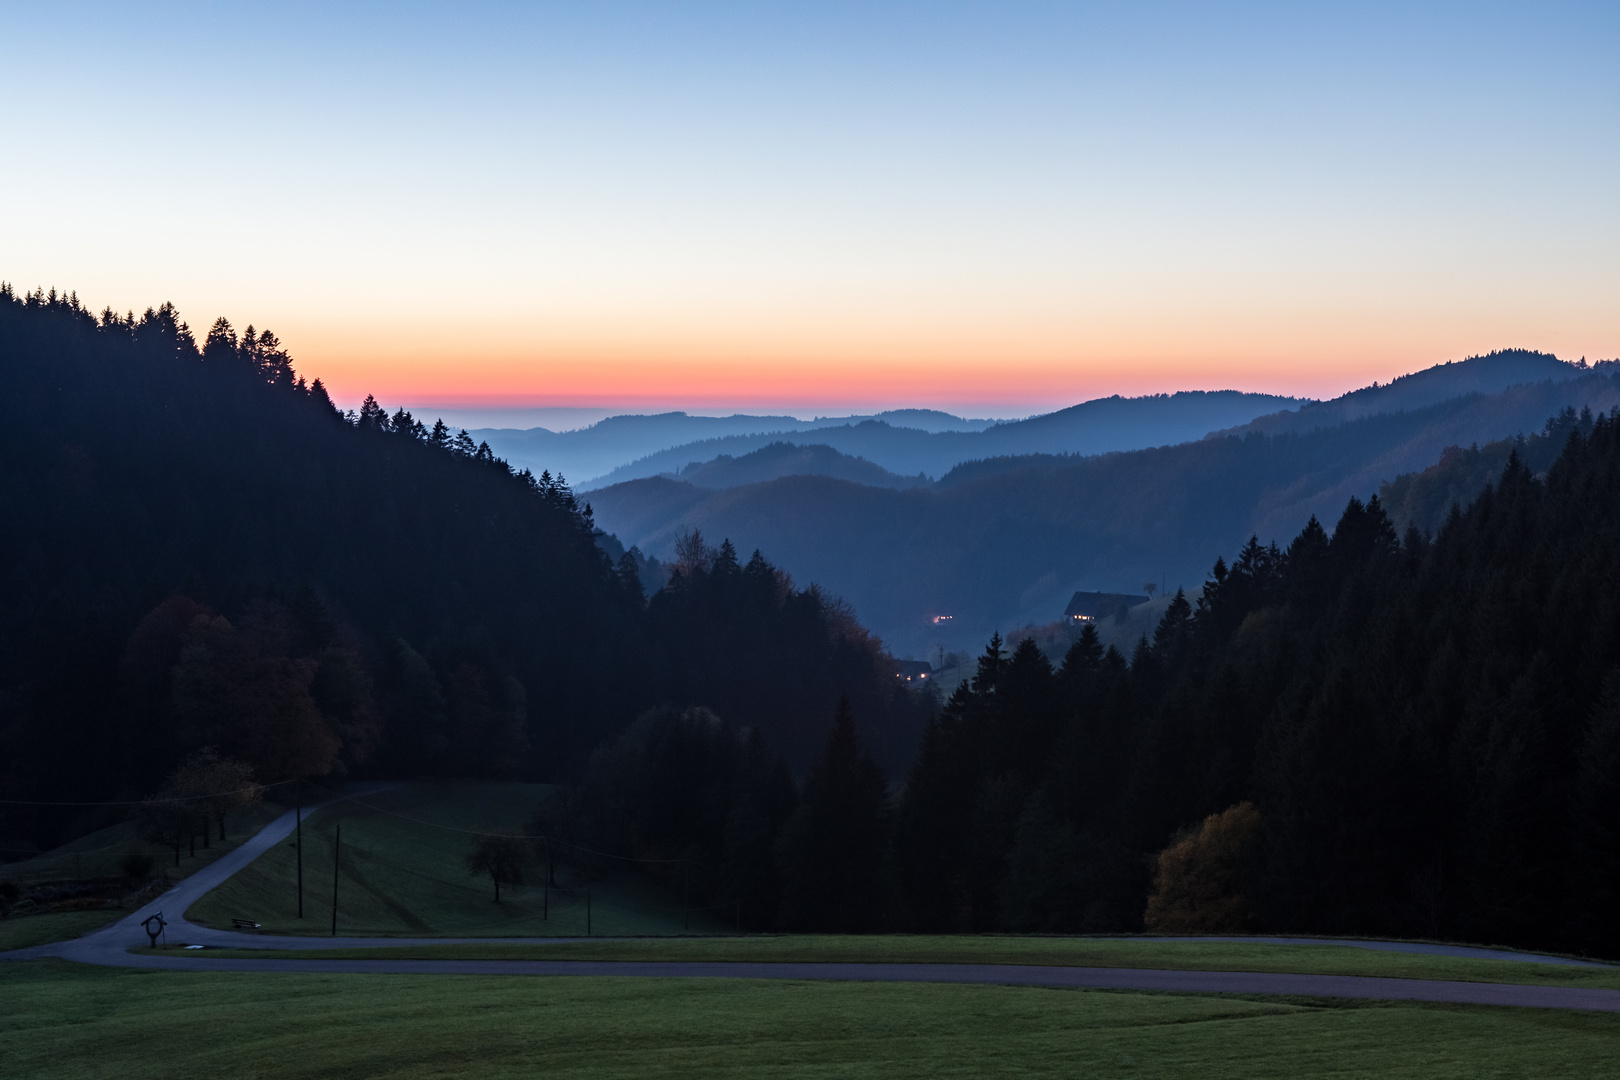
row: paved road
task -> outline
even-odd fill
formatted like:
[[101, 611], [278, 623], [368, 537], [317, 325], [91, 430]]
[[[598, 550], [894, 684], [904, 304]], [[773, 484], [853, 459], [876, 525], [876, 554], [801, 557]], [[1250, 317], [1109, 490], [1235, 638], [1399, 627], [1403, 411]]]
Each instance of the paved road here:
[[[168, 921], [171, 940], [227, 947], [300, 950], [456, 943], [541, 943], [605, 939], [288, 937], [238, 933], [197, 926], [182, 917], [188, 907], [294, 830], [294, 814], [279, 817], [234, 851], [197, 872], [140, 910], [80, 939], [0, 954], [0, 961], [55, 957], [100, 965], [187, 971], [656, 977], [661, 978], [745, 978], [933, 982], [1210, 993], [1271, 994], [1458, 1003], [1620, 1012], [1620, 990], [1330, 975], [1192, 971], [988, 964], [811, 963], [359, 959], [327, 960], [315, 958], [230, 959], [180, 953], [168, 955], [134, 954], [126, 951], [147, 941], [141, 922], [161, 910]], [[1272, 937], [1248, 939], [1260, 943], [1326, 945], [1542, 963], [1590, 964], [1565, 958], [1469, 947], [1365, 940]], [[352, 785], [340, 795], [306, 808], [306, 812], [342, 799], [375, 793], [386, 785]], [[1201, 941], [1228, 941], [1232, 938], [1194, 938]]]
[[580, 976], [836, 980], [841, 981], [962, 983], [1061, 988], [1089, 988], [1181, 992], [1286, 995], [1437, 1002], [1620, 1012], [1620, 990], [1350, 976], [980, 964], [678, 962], [608, 961], [530, 961], [277, 958], [260, 960], [127, 954], [118, 961], [122, 965], [166, 970], [319, 973]]
[[[167, 922], [170, 940], [255, 947], [254, 942], [305, 942], [304, 938], [261, 938], [256, 935], [223, 932], [191, 924], [184, 919], [183, 912], [202, 897], [295, 831], [298, 811], [290, 811], [269, 823], [239, 847], [199, 870], [135, 912], [74, 941], [43, 945], [1, 954], [0, 959], [22, 959], [51, 956], [121, 967], [128, 957], [127, 949], [149, 942], [141, 924], [151, 915], [162, 913]], [[340, 793], [302, 808], [305, 816], [322, 807], [351, 798], [375, 794], [397, 785], [381, 784], [349, 784]], [[257, 947], [285, 947], [276, 943]], [[376, 939], [358, 939], [374, 945]]]

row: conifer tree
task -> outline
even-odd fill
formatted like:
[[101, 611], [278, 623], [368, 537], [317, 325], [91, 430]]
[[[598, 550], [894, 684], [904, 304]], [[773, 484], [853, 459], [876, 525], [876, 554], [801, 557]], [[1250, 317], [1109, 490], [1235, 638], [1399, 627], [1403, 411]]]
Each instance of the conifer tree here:
[[784, 826], [779, 848], [783, 879], [783, 920], [791, 928], [861, 933], [887, 924], [890, 913], [888, 846], [888, 796], [882, 773], [859, 744], [848, 699], [840, 698], [824, 749], [805, 782], [800, 806]]
[[214, 323], [207, 334], [202, 352], [203, 361], [214, 363], [234, 362], [237, 358], [238, 343], [236, 333], [228, 320], [220, 316]]

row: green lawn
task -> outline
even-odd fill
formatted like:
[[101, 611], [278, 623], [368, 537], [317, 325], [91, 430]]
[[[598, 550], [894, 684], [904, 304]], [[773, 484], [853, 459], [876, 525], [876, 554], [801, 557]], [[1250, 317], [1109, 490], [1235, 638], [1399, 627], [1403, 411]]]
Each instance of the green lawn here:
[[944, 985], [684, 980], [135, 972], [38, 961], [0, 966], [0, 1074], [10, 1078], [256, 1078], [623, 1077], [1116, 1077], [1382, 1077], [1393, 1078], [1594, 1077], [1620, 1075], [1620, 1016], [1540, 1010]]
[[[313, 814], [304, 824], [304, 920], [297, 919], [296, 846], [291, 836], [190, 908], [186, 917], [202, 924], [227, 927], [234, 917], [258, 920], [268, 933], [330, 934], [335, 831], [342, 825], [342, 866], [338, 881], [339, 933], [372, 936], [565, 936], [586, 934], [588, 885], [590, 928], [596, 934], [679, 934], [686, 924], [679, 895], [634, 869], [616, 870], [590, 880], [574, 869], [559, 865], [559, 888], [542, 890], [540, 865], [531, 866], [530, 885], [521, 889], [502, 888], [502, 903], [496, 904], [489, 879], [468, 876], [463, 862], [472, 838], [469, 831], [522, 828], [547, 791], [543, 784], [411, 784], [357, 801], [342, 802]], [[726, 930], [728, 913], [693, 913], [690, 925], [694, 933]]]
[[1343, 946], [1283, 946], [1240, 942], [1177, 942], [1123, 938], [848, 936], [828, 936], [678, 938], [526, 945], [474, 944], [300, 951], [210, 950], [192, 954], [204, 963], [208, 957], [297, 956], [305, 958], [539, 959], [962, 963], [1040, 964], [1100, 967], [1310, 973], [1620, 988], [1620, 967], [1596, 968], [1384, 952]]
[[117, 919], [125, 912], [115, 909], [57, 912], [0, 920], [0, 952], [77, 938]]

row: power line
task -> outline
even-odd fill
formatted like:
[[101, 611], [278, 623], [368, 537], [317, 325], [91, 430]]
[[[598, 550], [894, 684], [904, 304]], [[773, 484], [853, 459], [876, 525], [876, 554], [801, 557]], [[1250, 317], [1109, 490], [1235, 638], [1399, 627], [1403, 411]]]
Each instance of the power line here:
[[220, 792], [194, 796], [163, 798], [149, 798], [137, 800], [90, 802], [66, 802], [44, 801], [9, 800], [0, 799], [0, 805], [41, 806], [125, 806], [210, 800], [230, 795], [244, 794], [256, 791], [262, 791], [299, 782], [298, 780], [288, 780], [266, 785], [259, 785], [227, 792]]

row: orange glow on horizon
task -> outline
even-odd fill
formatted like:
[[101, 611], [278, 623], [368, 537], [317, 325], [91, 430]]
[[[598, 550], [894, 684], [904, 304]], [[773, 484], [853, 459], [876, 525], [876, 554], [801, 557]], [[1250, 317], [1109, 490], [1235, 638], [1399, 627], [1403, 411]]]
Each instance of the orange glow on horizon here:
[[1507, 328], [1454, 334], [1390, 322], [1376, 332], [1287, 334], [1244, 349], [1231, 334], [1209, 334], [1204, 347], [1154, 334], [1135, 344], [1124, 341], [1081, 342], [1055, 334], [988, 341], [980, 334], [920, 335], [913, 340], [797, 335], [771, 339], [672, 334], [667, 345], [619, 336], [526, 342], [498, 337], [475, 342], [462, 333], [425, 331], [393, 342], [325, 327], [292, 327], [284, 334], [301, 372], [322, 379], [336, 400], [348, 404], [374, 393], [383, 402], [424, 402], [471, 407], [609, 407], [633, 411], [682, 409], [809, 410], [929, 407], [971, 411], [1043, 411], [1098, 397], [1222, 389], [1324, 398], [1440, 363], [1505, 347], [1542, 348], [1570, 359], [1590, 353], [1547, 334], [1540, 341]]

